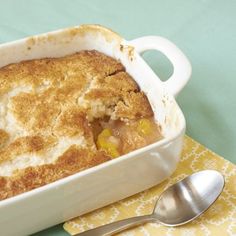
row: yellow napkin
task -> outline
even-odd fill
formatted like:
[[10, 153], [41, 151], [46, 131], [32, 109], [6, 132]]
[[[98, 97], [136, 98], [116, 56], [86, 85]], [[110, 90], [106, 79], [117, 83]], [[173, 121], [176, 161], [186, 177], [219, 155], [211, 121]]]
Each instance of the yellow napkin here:
[[232, 235], [236, 236], [236, 166], [206, 148], [190, 138], [186, 136], [184, 147], [181, 159], [177, 169], [171, 177], [160, 184], [150, 189], [123, 200], [95, 211], [69, 221], [64, 224], [64, 229], [72, 235], [95, 227], [129, 217], [148, 214], [152, 212], [155, 203], [160, 193], [174, 183], [195, 172], [206, 169], [214, 169], [219, 171], [225, 176], [226, 184], [223, 192], [219, 198], [209, 210], [198, 219], [186, 225], [177, 227], [166, 227], [156, 223], [149, 223], [139, 227], [129, 230], [128, 230], [116, 235], [125, 236], [154, 236], [158, 235], [179, 236], [193, 236], [212, 235], [217, 236]]

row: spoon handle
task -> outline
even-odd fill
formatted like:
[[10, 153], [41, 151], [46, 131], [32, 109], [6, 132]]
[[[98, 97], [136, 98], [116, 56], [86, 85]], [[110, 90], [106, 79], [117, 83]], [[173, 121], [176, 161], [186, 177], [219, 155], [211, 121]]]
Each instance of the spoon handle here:
[[73, 236], [109, 236], [124, 230], [136, 226], [143, 224], [148, 222], [155, 221], [154, 217], [151, 215], [146, 215], [144, 216], [139, 216], [126, 219], [122, 220], [112, 223], [95, 228], [75, 235]]

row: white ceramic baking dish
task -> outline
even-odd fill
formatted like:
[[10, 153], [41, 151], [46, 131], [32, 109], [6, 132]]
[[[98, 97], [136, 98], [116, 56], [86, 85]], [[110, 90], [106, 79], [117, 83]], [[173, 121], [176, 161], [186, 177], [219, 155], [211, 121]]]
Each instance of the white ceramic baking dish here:
[[[77, 27], [69, 28], [0, 45], [0, 67], [25, 60], [48, 57], [60, 57], [83, 50], [90, 50], [94, 49], [120, 60], [125, 67], [128, 73], [132, 75], [141, 88], [147, 95], [154, 111], [156, 120], [161, 124], [164, 139], [153, 144], [108, 162], [31, 191], [0, 202], [0, 229], [1, 235], [27, 235], [67, 220], [124, 198], [156, 185], [171, 175], [175, 170], [180, 157], [185, 129], [185, 119], [174, 98], [187, 82], [191, 73], [190, 63], [180, 50], [168, 40], [160, 37], [149, 36], [129, 41], [125, 40], [115, 33], [108, 29], [97, 25], [84, 25]], [[162, 82], [144, 61], [139, 54], [152, 49], [160, 51], [172, 62], [174, 70], [173, 74], [166, 82]]]

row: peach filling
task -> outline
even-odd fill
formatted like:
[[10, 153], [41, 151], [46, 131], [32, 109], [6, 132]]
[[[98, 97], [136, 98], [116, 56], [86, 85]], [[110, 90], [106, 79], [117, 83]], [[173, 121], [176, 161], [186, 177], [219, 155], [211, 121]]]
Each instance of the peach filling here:
[[163, 137], [160, 132], [160, 127], [156, 124], [153, 118], [142, 118], [140, 119], [126, 122], [122, 121], [110, 121], [98, 120], [93, 123], [94, 136], [98, 150], [103, 150], [108, 155], [114, 158], [119, 156], [130, 152], [139, 148], [146, 146], [159, 140]]

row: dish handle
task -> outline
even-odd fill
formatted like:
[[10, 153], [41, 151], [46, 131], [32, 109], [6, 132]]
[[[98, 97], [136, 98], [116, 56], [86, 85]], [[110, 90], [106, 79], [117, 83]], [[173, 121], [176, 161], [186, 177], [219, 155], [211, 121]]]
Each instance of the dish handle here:
[[187, 58], [181, 51], [178, 47], [168, 40], [162, 37], [156, 36], [147, 36], [139, 38], [138, 38], [128, 42], [133, 46], [134, 46], [136, 51], [141, 54], [142, 53], [149, 50], [156, 50], [161, 52], [162, 53], [169, 59], [173, 66], [173, 73], [168, 79], [168, 80], [163, 82], [164, 85], [170, 93], [171, 93], [175, 96], [179, 95], [178, 94], [183, 88], [186, 84], [190, 78], [191, 74], [191, 65], [188, 59]]

